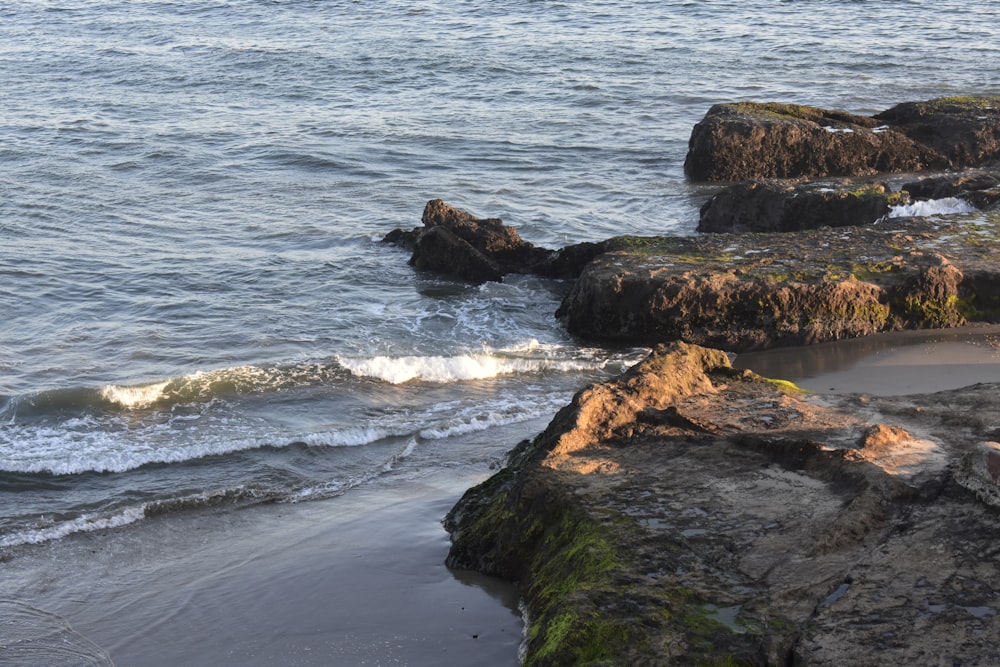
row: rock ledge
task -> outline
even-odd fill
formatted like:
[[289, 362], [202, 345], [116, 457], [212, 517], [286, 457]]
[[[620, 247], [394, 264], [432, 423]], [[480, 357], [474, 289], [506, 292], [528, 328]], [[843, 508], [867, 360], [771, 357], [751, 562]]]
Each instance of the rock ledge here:
[[530, 619], [525, 665], [606, 664], [833, 665], [935, 664], [992, 665], [1000, 661], [1000, 572], [997, 562], [1000, 415], [993, 385], [908, 398], [812, 397], [789, 385], [731, 369], [723, 352], [677, 343], [662, 347], [617, 379], [582, 390], [536, 439], [519, 444], [505, 469], [464, 496], [445, 521], [454, 541], [447, 564], [512, 578], [521, 584]]

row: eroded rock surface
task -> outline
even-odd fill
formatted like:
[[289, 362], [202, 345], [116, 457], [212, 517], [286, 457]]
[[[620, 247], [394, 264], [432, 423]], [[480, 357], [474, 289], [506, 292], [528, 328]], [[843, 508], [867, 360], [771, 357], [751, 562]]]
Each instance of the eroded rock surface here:
[[384, 241], [400, 245], [414, 251], [409, 262], [416, 268], [451, 275], [476, 283], [502, 280], [503, 275], [510, 273], [532, 273], [552, 255], [553, 251], [537, 247], [521, 239], [516, 230], [496, 218], [478, 218], [470, 213], [455, 208], [438, 199], [427, 202], [422, 217], [422, 227], [409, 231], [396, 229], [385, 236]]
[[909, 202], [909, 195], [904, 191], [895, 191], [883, 184], [843, 182], [800, 183], [778, 180], [757, 180], [744, 182], [722, 189], [701, 207], [697, 231], [719, 233], [764, 232], [783, 232], [832, 227], [854, 226], [874, 223], [889, 214], [892, 206]]
[[1000, 158], [1000, 97], [954, 97], [923, 102], [905, 103], [872, 117], [791, 104], [746, 102], [714, 105], [693, 129], [685, 165], [685, 173], [695, 181], [733, 182], [751, 179], [873, 175], [883, 173], [962, 168], [987, 164]]
[[736, 351], [828, 341], [899, 329], [959, 326], [969, 321], [1000, 322], [1000, 269], [994, 252], [1000, 217], [994, 212], [981, 215], [892, 219], [874, 226], [773, 234], [724, 234], [696, 237], [619, 238], [618, 249], [598, 256], [588, 264], [557, 312], [572, 333], [591, 339], [636, 343], [650, 343], [678, 340]]
[[789, 385], [732, 369], [721, 351], [677, 343], [662, 347], [617, 379], [582, 390], [537, 438], [513, 450], [508, 467], [466, 495], [445, 521], [454, 538], [448, 564], [519, 580], [528, 609], [527, 665], [601, 664], [992, 665], [1000, 662], [1000, 547], [995, 542], [1000, 530], [1000, 414], [993, 385], [905, 398], [810, 396]]
[[702, 206], [697, 231], [714, 233], [777, 232], [873, 224], [888, 216], [903, 215], [899, 210], [927, 211], [951, 206], [953, 210], [966, 209], [991, 210], [1000, 206], [1000, 173], [993, 169], [976, 169], [905, 180], [899, 179], [896, 184], [876, 182], [870, 179], [824, 179], [813, 181], [791, 180], [750, 180], [722, 188]]

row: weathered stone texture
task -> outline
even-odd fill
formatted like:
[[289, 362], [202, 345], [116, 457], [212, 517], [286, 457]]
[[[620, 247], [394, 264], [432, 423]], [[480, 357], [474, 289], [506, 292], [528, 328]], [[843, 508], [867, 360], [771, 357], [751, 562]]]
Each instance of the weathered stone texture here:
[[[1000, 529], [1000, 446], [995, 442], [1000, 415], [993, 385], [906, 398], [824, 397], [820, 401], [789, 386], [732, 369], [721, 352], [680, 344], [662, 347], [624, 376], [582, 390], [539, 437], [518, 446], [503, 472], [467, 493], [445, 521], [454, 538], [449, 563], [519, 580], [529, 613], [526, 665], [603, 664], [880, 665], [892, 664], [991, 665], [1000, 661], [1000, 568], [995, 537]], [[976, 414], [976, 419], [955, 419], [956, 414]]]
[[873, 117], [862, 116], [792, 104], [746, 102], [714, 105], [692, 131], [685, 166], [685, 173], [695, 181], [734, 182], [748, 179], [844, 176], [861, 176], [886, 173], [958, 168], [988, 164], [1000, 158], [1000, 97], [958, 97], [902, 104]]

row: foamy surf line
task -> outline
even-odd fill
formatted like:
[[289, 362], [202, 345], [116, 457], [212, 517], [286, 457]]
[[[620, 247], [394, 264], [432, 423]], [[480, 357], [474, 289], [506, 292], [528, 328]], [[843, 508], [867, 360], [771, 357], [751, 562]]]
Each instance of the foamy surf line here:
[[911, 204], [895, 206], [891, 207], [890, 211], [885, 218], [914, 217], [926, 217], [934, 215], [962, 214], [976, 212], [976, 208], [966, 201], [955, 197], [918, 201]]
[[[123, 473], [153, 464], [180, 464], [212, 456], [222, 456], [256, 449], [300, 446], [321, 447], [357, 447], [392, 438], [418, 436], [424, 439], [441, 439], [480, 431], [532, 419], [552, 413], [568, 400], [569, 394], [551, 392], [529, 399], [503, 399], [481, 404], [438, 406], [417, 414], [383, 415], [380, 421], [356, 426], [343, 426], [324, 431], [237, 439], [212, 437], [185, 444], [155, 445], [160, 433], [154, 426], [145, 437], [133, 431], [111, 432], [99, 427], [95, 430], [75, 430], [70, 423], [52, 426], [6, 425], [0, 430], [0, 471], [25, 474], [75, 475], [89, 472], [106, 473]], [[90, 428], [84, 423], [81, 428]]]
[[596, 359], [572, 359], [532, 358], [501, 353], [484, 352], [463, 354], [452, 356], [377, 356], [357, 359], [338, 357], [337, 362], [356, 376], [373, 378], [393, 384], [401, 384], [416, 380], [440, 383], [488, 379], [510, 375], [550, 371], [567, 372], [601, 370], [615, 361]]
[[0, 548], [8, 548], [23, 545], [34, 545], [64, 538], [73, 534], [120, 528], [143, 520], [150, 517], [168, 513], [215, 505], [226, 502], [242, 502], [247, 505], [276, 499], [275, 494], [248, 487], [239, 487], [226, 490], [208, 493], [199, 493], [178, 497], [151, 501], [122, 508], [116, 511], [100, 514], [84, 514], [75, 518], [54, 523], [48, 526], [17, 530], [0, 537]]
[[18, 428], [0, 438], [0, 471], [25, 474], [73, 475], [90, 472], [103, 473], [123, 473], [151, 464], [180, 464], [212, 456], [219, 456], [268, 447], [282, 448], [297, 445], [336, 447], [362, 446], [383, 439], [408, 435], [415, 430], [414, 425], [402, 425], [397, 428], [372, 427], [368, 428], [344, 428], [328, 432], [304, 434], [281, 439], [253, 438], [233, 440], [219, 439], [169, 447], [153, 447], [141, 440], [135, 441], [125, 440], [115, 434], [99, 431], [84, 433], [67, 432], [49, 428], [35, 432], [29, 427]]

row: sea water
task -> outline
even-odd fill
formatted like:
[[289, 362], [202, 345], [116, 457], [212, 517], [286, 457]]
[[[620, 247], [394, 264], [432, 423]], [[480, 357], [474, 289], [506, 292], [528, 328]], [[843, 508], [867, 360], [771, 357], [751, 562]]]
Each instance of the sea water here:
[[568, 283], [518, 275], [478, 287], [412, 270], [406, 252], [379, 241], [391, 229], [417, 227], [425, 201], [435, 197], [484, 217], [499, 217], [534, 244], [553, 248], [622, 234], [688, 234], [711, 188], [685, 181], [683, 165], [690, 130], [713, 103], [739, 100], [786, 101], [872, 114], [900, 102], [950, 95], [1000, 93], [1000, 15], [994, 3], [907, 1], [592, 2], [546, 1], [389, 2], [216, 0], [21, 0], [0, 6], [0, 548], [7, 550], [184, 509], [329, 498], [393, 473], [394, 463], [424, 449], [421, 465], [495, 466], [511, 441], [473, 452], [461, 447], [466, 435], [550, 416], [583, 385], [624, 369], [644, 352], [576, 341], [553, 316]]

